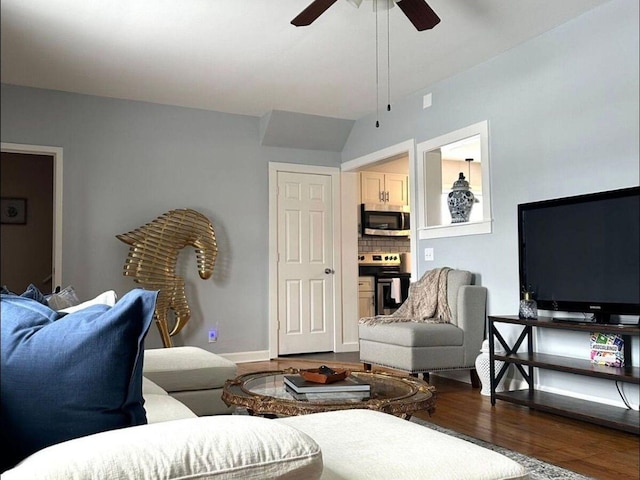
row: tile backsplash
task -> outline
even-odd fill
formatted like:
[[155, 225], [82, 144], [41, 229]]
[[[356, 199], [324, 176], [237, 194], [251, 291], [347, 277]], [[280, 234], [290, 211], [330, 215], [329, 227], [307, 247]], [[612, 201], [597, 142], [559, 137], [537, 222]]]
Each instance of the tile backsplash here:
[[407, 237], [398, 238], [390, 237], [363, 237], [358, 239], [358, 252], [387, 252], [410, 253], [410, 239]]

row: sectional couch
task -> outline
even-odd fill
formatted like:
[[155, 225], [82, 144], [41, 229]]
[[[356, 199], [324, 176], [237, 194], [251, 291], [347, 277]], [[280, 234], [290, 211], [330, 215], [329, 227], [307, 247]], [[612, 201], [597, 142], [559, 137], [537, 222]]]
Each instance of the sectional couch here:
[[526, 470], [515, 462], [497, 453], [387, 414], [368, 410], [353, 410], [321, 413], [273, 420], [245, 415], [223, 415], [199, 417], [160, 386], [145, 378], [142, 384], [149, 424], [98, 433], [47, 447], [33, 454], [16, 467], [2, 474], [2, 480], [78, 480], [99, 479], [122, 480], [194, 479], [317, 479], [331, 480], [420, 479], [488, 479], [527, 479]]
[[321, 479], [327, 480], [424, 479], [528, 479], [526, 470], [519, 464], [495, 452], [384, 413], [357, 409], [274, 419], [235, 414], [198, 416], [193, 409], [207, 408], [210, 385], [197, 381], [189, 386], [187, 379], [203, 376], [195, 373], [185, 374], [186, 358], [201, 358], [204, 363], [220, 364], [230, 376], [236, 373], [232, 365], [215, 354], [191, 347], [144, 351], [142, 342], [152, 320], [155, 293], [138, 290], [128, 293], [113, 306], [95, 305], [64, 315], [32, 299], [2, 295], [2, 402], [3, 480], [174, 479]]

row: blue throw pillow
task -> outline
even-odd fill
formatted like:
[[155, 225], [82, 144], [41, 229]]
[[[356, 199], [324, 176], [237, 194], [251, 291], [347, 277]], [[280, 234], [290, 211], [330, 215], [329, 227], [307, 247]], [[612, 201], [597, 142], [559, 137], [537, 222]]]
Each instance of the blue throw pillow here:
[[33, 299], [11, 295], [1, 295], [1, 403], [0, 422], [4, 447], [2, 454], [2, 472], [35, 451], [56, 443], [103, 431], [147, 423], [143, 404], [142, 383], [143, 341], [153, 319], [157, 292], [135, 289], [123, 296], [113, 307], [98, 304], [70, 314], [57, 312]]
[[[19, 296], [35, 300], [41, 304], [48, 305], [47, 301], [43, 293], [33, 284], [29, 284], [25, 292]], [[7, 286], [3, 286], [1, 290], [1, 294], [14, 295], [18, 295], [8, 290]]]

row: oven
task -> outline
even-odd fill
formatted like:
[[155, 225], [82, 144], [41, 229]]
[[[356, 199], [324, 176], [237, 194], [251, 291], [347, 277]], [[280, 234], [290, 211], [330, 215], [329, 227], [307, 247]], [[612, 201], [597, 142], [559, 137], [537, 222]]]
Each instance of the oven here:
[[380, 252], [358, 254], [359, 276], [374, 276], [374, 289], [375, 297], [374, 302], [376, 315], [388, 315], [396, 311], [407, 298], [411, 274], [401, 271], [401, 257], [400, 253]]
[[387, 315], [396, 311], [407, 297], [410, 279], [410, 274], [402, 273], [393, 273], [388, 277], [380, 274], [376, 276], [376, 285], [375, 289], [376, 295], [376, 315]]

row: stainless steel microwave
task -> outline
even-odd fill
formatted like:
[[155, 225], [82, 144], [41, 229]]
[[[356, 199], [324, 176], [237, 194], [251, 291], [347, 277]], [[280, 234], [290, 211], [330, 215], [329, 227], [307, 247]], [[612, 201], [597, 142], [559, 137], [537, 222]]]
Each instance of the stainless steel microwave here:
[[384, 236], [407, 237], [410, 235], [410, 214], [408, 206], [397, 206], [382, 204], [361, 204], [361, 220], [362, 230], [361, 232], [363, 236]]

